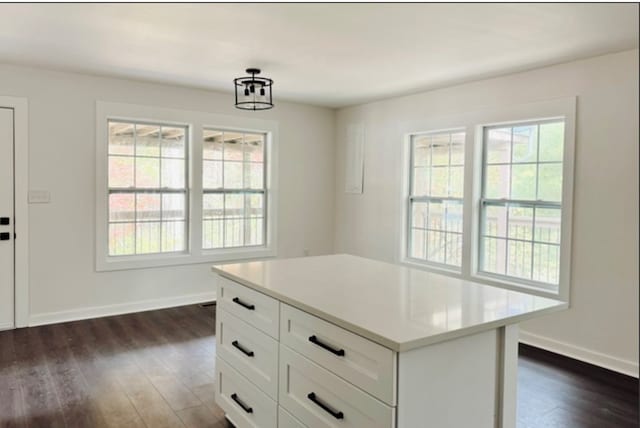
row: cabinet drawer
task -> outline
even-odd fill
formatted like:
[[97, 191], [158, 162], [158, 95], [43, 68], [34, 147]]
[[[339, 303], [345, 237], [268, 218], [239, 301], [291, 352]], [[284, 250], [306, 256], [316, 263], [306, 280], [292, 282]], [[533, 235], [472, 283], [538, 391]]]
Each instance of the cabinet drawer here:
[[306, 428], [301, 422], [296, 419], [285, 410], [281, 406], [278, 409], [278, 428]]
[[277, 400], [278, 374], [278, 342], [264, 333], [221, 308], [216, 315], [216, 335], [217, 345], [216, 349], [217, 355], [223, 359], [244, 375], [253, 383], [275, 400]]
[[393, 428], [395, 419], [395, 409], [374, 398], [292, 350], [281, 344], [280, 349], [280, 375], [279, 404], [309, 428], [329, 427], [370, 428]]
[[220, 276], [218, 279], [217, 300], [219, 306], [276, 339], [278, 339], [279, 329], [279, 302], [275, 299]]
[[266, 395], [220, 358], [216, 358], [216, 381], [215, 398], [216, 402], [225, 412], [228, 419], [238, 428], [252, 427], [257, 428], [277, 428], [277, 403]]
[[395, 378], [396, 374], [395, 353], [391, 350], [316, 317], [285, 304], [281, 304], [281, 324], [280, 341], [291, 348], [346, 380], [371, 394], [390, 405], [395, 405]]

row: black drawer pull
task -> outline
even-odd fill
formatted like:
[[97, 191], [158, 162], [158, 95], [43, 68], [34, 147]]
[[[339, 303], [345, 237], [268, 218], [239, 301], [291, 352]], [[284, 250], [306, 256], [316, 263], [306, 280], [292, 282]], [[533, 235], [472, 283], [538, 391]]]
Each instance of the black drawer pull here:
[[239, 343], [237, 340], [232, 342], [232, 345], [239, 350], [249, 357], [253, 357], [254, 356], [254, 352], [248, 350], [239, 344]]
[[333, 416], [334, 418], [339, 419], [344, 419], [344, 415], [343, 412], [334, 410], [326, 404], [319, 400], [316, 396], [314, 392], [312, 392], [307, 395], [308, 399]]
[[249, 304], [244, 302], [237, 297], [236, 297], [232, 299], [233, 302], [249, 310], [255, 310], [255, 306], [253, 304]]
[[326, 350], [338, 356], [343, 356], [346, 354], [345, 353], [344, 349], [336, 349], [327, 344], [326, 344], [322, 342], [314, 335], [313, 335], [308, 338], [309, 342], [321, 347]]
[[236, 393], [232, 393], [234, 394], [231, 394], [231, 398], [247, 413], [253, 413], [253, 409], [245, 404], [243, 401], [239, 399]]

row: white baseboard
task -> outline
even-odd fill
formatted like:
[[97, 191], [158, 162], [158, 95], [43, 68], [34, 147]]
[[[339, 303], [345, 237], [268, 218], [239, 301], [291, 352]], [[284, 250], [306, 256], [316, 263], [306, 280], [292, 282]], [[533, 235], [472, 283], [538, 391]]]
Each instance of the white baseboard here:
[[519, 337], [519, 342], [540, 348], [578, 360], [598, 366], [627, 375], [638, 378], [639, 374], [639, 365], [635, 362], [621, 359], [573, 345], [561, 342], [545, 337], [526, 332], [521, 330]]
[[51, 312], [31, 315], [29, 321], [29, 327], [73, 321], [110, 316], [136, 312], [140, 312], [206, 302], [216, 300], [216, 292], [203, 293], [181, 296], [148, 300], [119, 304], [92, 307], [55, 312]]
[[9, 323], [5, 323], [7, 324], [0, 324], [0, 331], [12, 329], [14, 327], [13, 324]]

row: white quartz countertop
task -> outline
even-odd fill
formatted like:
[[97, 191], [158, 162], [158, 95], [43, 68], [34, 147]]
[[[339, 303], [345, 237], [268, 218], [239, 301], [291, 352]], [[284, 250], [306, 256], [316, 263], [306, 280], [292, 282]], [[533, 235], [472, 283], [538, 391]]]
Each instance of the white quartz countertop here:
[[566, 308], [565, 302], [467, 281], [438, 274], [354, 256], [335, 255], [215, 265], [213, 271], [219, 274], [369, 339], [384, 346], [400, 352], [514, 323]]

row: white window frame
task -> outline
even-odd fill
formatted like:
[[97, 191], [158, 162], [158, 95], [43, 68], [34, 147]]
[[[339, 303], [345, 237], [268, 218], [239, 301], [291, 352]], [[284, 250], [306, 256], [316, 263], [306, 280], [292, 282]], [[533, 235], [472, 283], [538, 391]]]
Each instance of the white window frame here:
[[[463, 279], [563, 300], [568, 302], [570, 294], [574, 172], [576, 97], [568, 97], [551, 100], [489, 108], [475, 111], [447, 114], [446, 116], [428, 117], [423, 120], [408, 121], [401, 124], [400, 128], [403, 138], [400, 172], [402, 170], [401, 191], [401, 201], [402, 213], [398, 228], [398, 262], [413, 267], [445, 274]], [[479, 271], [480, 215], [480, 203], [482, 195], [483, 153], [483, 133], [485, 127], [516, 124], [526, 122], [539, 121], [563, 118], [565, 125], [563, 163], [560, 264], [559, 285], [546, 287], [536, 282], [490, 274]], [[463, 245], [462, 266], [460, 270], [437, 266], [408, 257], [409, 207], [408, 199], [410, 195], [411, 139], [412, 135], [442, 131], [452, 129], [466, 129], [463, 210]]]
[[[277, 255], [277, 159], [278, 123], [274, 121], [193, 111], [130, 104], [96, 101], [96, 238], [95, 267], [97, 271], [105, 271], [240, 260], [274, 257]], [[189, 196], [187, 214], [187, 248], [184, 252], [123, 256], [108, 256], [108, 120], [114, 120], [157, 123], [169, 125], [188, 126], [188, 171], [187, 192]], [[203, 193], [202, 176], [202, 144], [204, 127], [266, 134], [265, 155], [270, 162], [265, 166], [266, 191], [266, 238], [265, 245], [257, 247], [242, 247], [226, 249], [202, 250], [202, 197]]]

